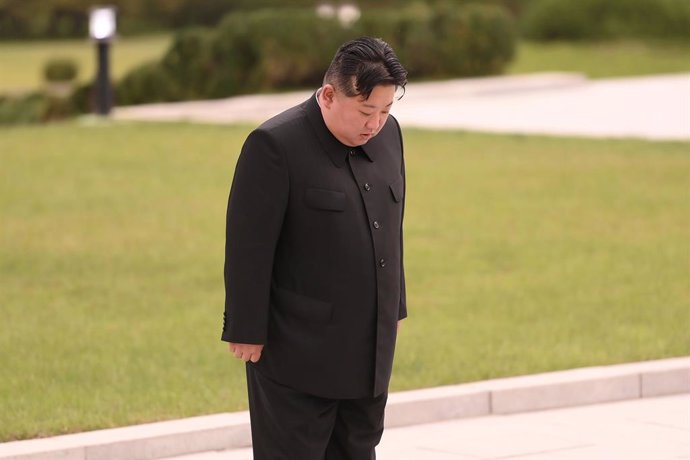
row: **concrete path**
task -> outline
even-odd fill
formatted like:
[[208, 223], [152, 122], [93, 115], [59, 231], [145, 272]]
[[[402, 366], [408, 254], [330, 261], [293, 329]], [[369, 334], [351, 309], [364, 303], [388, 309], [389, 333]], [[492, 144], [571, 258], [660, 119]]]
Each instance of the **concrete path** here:
[[[579, 74], [559, 73], [545, 73], [525, 75], [452, 80], [440, 82], [410, 83], [404, 97], [394, 105], [393, 113], [405, 127], [473, 130], [495, 132], [600, 137], [629, 137], [662, 140], [690, 140], [690, 74], [678, 74], [644, 77], [590, 80]], [[117, 108], [113, 115], [117, 120], [187, 121], [222, 123], [248, 122], [256, 124], [304, 100], [312, 94], [311, 90], [283, 94], [242, 96], [219, 100], [146, 105]]]
[[[530, 413], [455, 420], [386, 430], [377, 452], [378, 460], [490, 460], [516, 459], [521, 460], [667, 460], [690, 459], [690, 395], [681, 395]], [[167, 460], [252, 460], [251, 449], [219, 451], [170, 458]]]

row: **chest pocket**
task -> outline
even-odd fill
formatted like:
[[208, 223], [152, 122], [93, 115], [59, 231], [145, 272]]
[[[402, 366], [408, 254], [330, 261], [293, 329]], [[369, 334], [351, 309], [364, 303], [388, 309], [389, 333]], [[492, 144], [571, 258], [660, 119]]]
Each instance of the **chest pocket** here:
[[338, 212], [344, 211], [346, 204], [346, 196], [344, 192], [324, 189], [308, 188], [305, 192], [305, 201], [308, 206], [315, 209]]
[[402, 200], [404, 192], [404, 185], [402, 176], [395, 181], [389, 185], [393, 198], [395, 202], [399, 202]]

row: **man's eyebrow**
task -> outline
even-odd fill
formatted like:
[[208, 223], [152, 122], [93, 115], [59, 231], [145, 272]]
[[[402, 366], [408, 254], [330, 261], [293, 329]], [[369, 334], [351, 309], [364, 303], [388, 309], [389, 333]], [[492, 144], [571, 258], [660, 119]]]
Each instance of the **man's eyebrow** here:
[[[376, 109], [377, 107], [371, 104], [368, 104], [364, 103], [363, 106], [364, 107]], [[393, 102], [392, 100], [390, 103], [385, 106], [385, 107], [389, 107], [392, 106]]]

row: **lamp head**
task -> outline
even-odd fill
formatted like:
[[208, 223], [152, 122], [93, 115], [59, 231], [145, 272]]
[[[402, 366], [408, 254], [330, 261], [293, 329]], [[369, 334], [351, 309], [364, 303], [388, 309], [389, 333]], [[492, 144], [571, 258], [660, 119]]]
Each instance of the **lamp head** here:
[[111, 6], [98, 6], [91, 9], [89, 21], [89, 27], [90, 37], [94, 40], [100, 42], [109, 42], [115, 36], [116, 28], [116, 16], [115, 7]]

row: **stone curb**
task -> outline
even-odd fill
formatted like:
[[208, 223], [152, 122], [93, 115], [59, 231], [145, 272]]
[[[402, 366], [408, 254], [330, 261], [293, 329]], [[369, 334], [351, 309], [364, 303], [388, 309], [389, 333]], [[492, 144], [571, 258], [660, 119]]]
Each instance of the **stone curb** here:
[[[398, 427], [461, 418], [516, 413], [686, 393], [690, 393], [690, 356], [669, 359], [636, 363], [586, 368], [393, 393], [389, 397], [386, 415], [386, 427]], [[0, 444], [0, 460], [113, 460], [117, 459], [148, 460], [207, 451], [249, 447], [251, 443], [248, 412], [235, 412], [67, 435], [50, 438], [11, 442]]]

